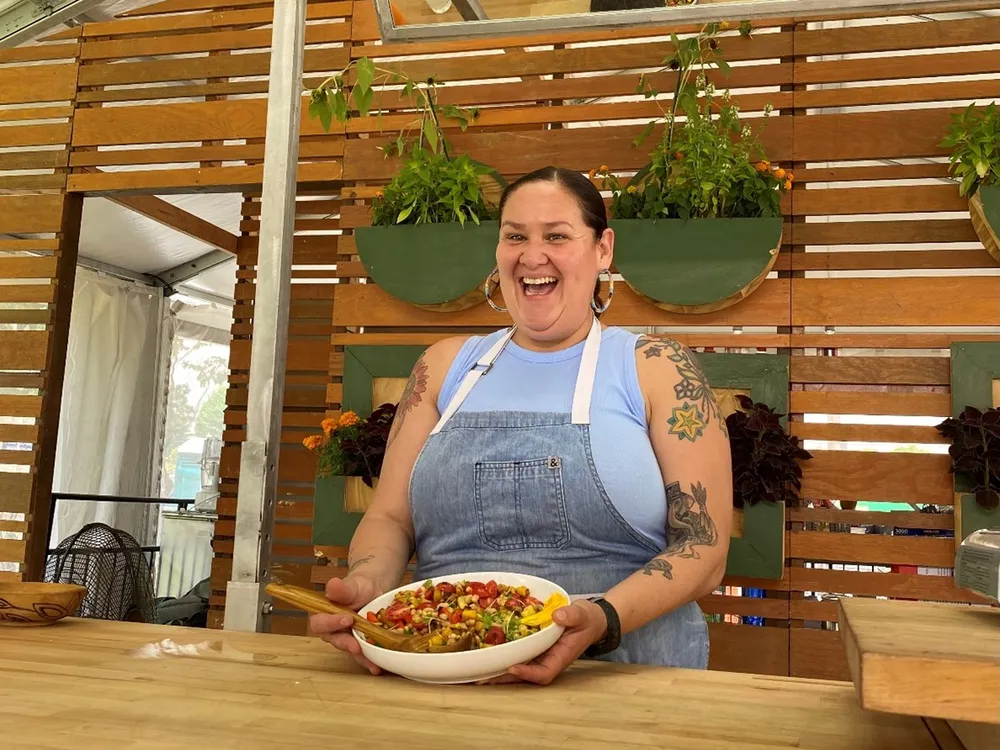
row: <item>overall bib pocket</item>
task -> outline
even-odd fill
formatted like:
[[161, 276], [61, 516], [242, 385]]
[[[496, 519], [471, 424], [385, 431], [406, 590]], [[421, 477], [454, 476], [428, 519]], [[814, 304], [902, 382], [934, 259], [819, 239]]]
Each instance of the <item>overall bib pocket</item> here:
[[485, 546], [497, 551], [566, 547], [571, 539], [565, 500], [561, 459], [554, 456], [540, 458], [520, 461], [480, 462], [475, 463], [475, 500], [480, 539]]

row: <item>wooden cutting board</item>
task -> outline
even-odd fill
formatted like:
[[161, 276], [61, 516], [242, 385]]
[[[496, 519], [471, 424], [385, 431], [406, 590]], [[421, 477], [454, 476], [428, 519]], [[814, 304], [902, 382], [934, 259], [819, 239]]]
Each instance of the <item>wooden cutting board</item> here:
[[851, 673], [862, 708], [893, 713], [1000, 725], [1000, 608], [853, 598], [840, 598], [839, 603], [839, 623]]

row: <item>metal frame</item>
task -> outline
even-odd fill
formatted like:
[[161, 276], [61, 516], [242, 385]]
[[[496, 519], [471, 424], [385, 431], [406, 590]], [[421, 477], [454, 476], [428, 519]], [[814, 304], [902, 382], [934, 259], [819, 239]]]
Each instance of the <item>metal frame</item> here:
[[491, 36], [516, 35], [535, 32], [588, 29], [606, 29], [652, 25], [687, 24], [720, 20], [762, 20], [776, 18], [793, 18], [797, 21], [821, 20], [863, 12], [893, 14], [940, 13], [955, 10], [972, 10], [996, 7], [987, 0], [939, 0], [935, 2], [926, 0], [761, 0], [754, 2], [736, 1], [673, 7], [507, 19], [485, 20], [395, 26], [389, 0], [374, 0], [381, 38], [383, 42], [422, 41]]
[[82, 15], [92, 8], [99, 5], [104, 0], [22, 0], [0, 12], [0, 48], [16, 46], [45, 32], [54, 26], [67, 22]]
[[274, 4], [267, 119], [252, 353], [249, 374], [246, 440], [242, 445], [232, 573], [228, 587], [224, 623], [225, 630], [262, 631], [264, 617], [271, 611], [264, 592], [268, 574], [278, 468], [289, 307], [297, 175], [307, 0], [283, 0]]

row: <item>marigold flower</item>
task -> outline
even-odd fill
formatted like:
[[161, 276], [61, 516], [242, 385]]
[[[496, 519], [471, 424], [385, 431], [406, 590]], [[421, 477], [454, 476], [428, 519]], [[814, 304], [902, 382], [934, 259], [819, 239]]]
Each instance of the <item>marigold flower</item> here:
[[313, 435], [306, 437], [303, 441], [303, 445], [310, 450], [315, 450], [322, 445], [324, 438], [322, 435]]
[[347, 411], [342, 414], [339, 419], [339, 427], [349, 427], [358, 424], [361, 420], [354, 411]]
[[788, 181], [788, 182], [792, 182], [794, 180], [794, 176], [792, 172], [788, 171], [785, 175]]
[[776, 178], [780, 180], [784, 177], [785, 177], [786, 173], [784, 169], [780, 168], [777, 168], [774, 173]]
[[337, 429], [338, 425], [338, 421], [334, 419], [330, 418], [328, 419], [324, 419], [321, 424], [324, 434], [328, 436]]
[[784, 186], [786, 190], [790, 190], [792, 187], [792, 179], [791, 181], [790, 179], [785, 181]]
[[765, 161], [762, 161], [755, 164], [755, 169], [759, 172], [765, 172], [769, 170], [770, 166], [769, 162]]
[[377, 198], [381, 198], [385, 195], [384, 194], [383, 190], [380, 189], [376, 191], [375, 196]]
[[597, 170], [593, 168], [589, 170], [588, 174], [590, 179], [594, 179], [596, 176]]
[[599, 172], [604, 173], [608, 172], [610, 168], [606, 165], [602, 164], [599, 168]]

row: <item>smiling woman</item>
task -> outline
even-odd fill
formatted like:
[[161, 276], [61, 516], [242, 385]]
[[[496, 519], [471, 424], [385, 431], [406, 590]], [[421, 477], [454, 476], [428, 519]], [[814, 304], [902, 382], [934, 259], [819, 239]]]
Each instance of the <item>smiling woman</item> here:
[[[419, 359], [397, 413], [376, 496], [351, 541], [351, 574], [327, 584], [329, 599], [356, 609], [398, 585], [412, 552], [417, 551], [417, 580], [457, 577], [480, 570], [504, 571], [546, 578], [577, 598], [552, 616], [565, 630], [555, 644], [531, 663], [515, 666], [502, 679], [546, 684], [580, 656], [630, 663], [706, 668], [708, 656], [707, 624], [695, 600], [715, 589], [724, 573], [732, 512], [731, 462], [725, 425], [703, 372], [691, 352], [675, 341], [646, 339], [600, 323], [597, 317], [612, 301], [595, 294], [612, 263], [615, 241], [600, 193], [585, 175], [548, 166], [509, 185], [500, 202], [500, 230], [494, 275], [514, 325], [487, 336], [457, 337], [434, 344]], [[348, 618], [317, 614], [311, 627], [377, 673], [348, 632]]]

